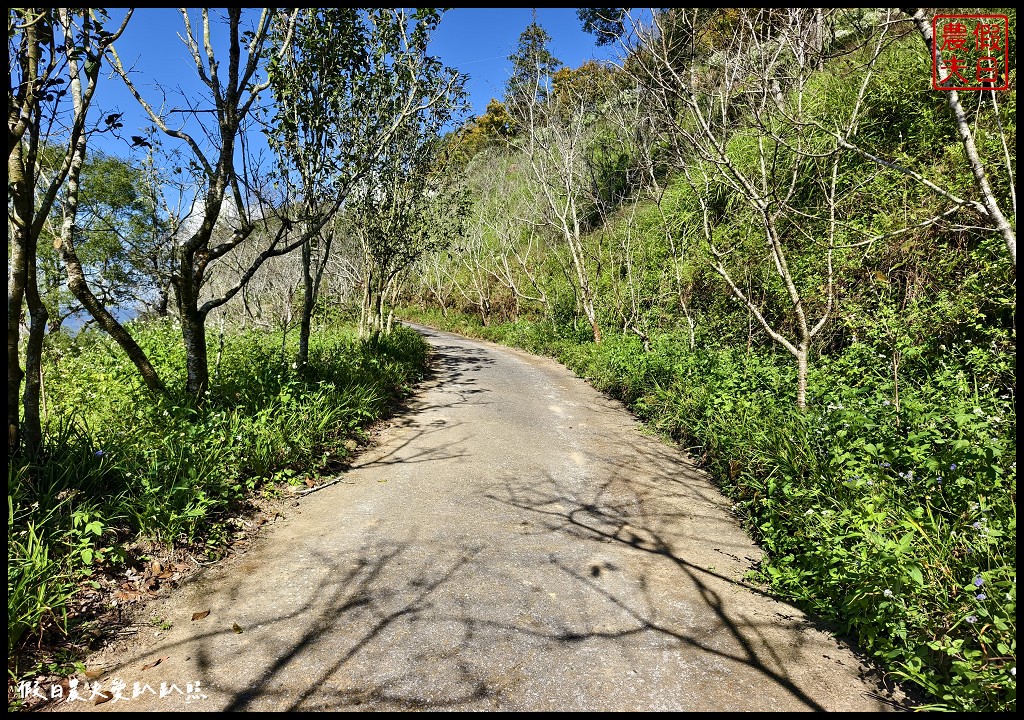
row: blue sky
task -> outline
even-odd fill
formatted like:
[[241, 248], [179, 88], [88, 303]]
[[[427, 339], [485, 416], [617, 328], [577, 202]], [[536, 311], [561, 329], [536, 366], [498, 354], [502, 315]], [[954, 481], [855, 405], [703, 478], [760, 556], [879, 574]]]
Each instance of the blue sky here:
[[[448, 64], [469, 75], [470, 100], [476, 115], [481, 114], [492, 97], [501, 98], [512, 66], [507, 59], [515, 50], [520, 34], [532, 20], [532, 8], [455, 8], [446, 13], [435, 36], [436, 53]], [[606, 47], [596, 47], [594, 36], [582, 30], [574, 8], [537, 8], [537, 21], [553, 39], [550, 48], [554, 56], [570, 67], [577, 67], [589, 59], [610, 59], [613, 52]]]
[[[432, 51], [445, 63], [470, 77], [467, 86], [473, 116], [483, 113], [489, 100], [501, 97], [511, 68], [508, 58], [514, 51], [520, 34], [531, 21], [533, 10], [529, 8], [454, 8], [445, 13], [432, 42]], [[173, 8], [136, 9], [124, 35], [115, 45], [125, 65], [138, 70], [134, 76], [144, 97], [151, 101], [160, 99], [155, 87], [156, 82], [169, 89], [179, 88], [186, 94], [202, 90], [185, 46], [176, 35], [184, 30], [180, 13]], [[537, 20], [552, 38], [551, 52], [567, 66], [576, 67], [589, 59], [612, 59], [613, 49], [595, 46], [594, 37], [582, 30], [574, 8], [537, 8]], [[118, 78], [103, 74], [93, 108], [94, 117], [101, 117], [100, 113], [124, 112], [122, 135], [124, 139], [119, 142], [108, 137], [96, 142], [105, 151], [123, 155], [130, 152], [128, 138], [149, 125], [142, 111]], [[168, 107], [181, 107], [180, 95], [167, 97]], [[112, 24], [122, 18], [124, 11], [110, 10]]]

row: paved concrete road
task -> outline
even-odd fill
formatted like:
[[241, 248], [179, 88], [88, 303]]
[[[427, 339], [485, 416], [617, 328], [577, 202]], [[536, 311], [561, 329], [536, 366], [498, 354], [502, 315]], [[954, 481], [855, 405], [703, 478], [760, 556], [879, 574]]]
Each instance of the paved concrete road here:
[[[684, 456], [642, 432], [629, 413], [551, 360], [419, 327], [434, 347], [436, 372], [406, 415], [401, 415], [338, 485], [310, 494], [244, 554], [211, 568], [151, 608], [174, 626], [157, 640], [149, 633], [133, 647], [93, 658], [107, 666], [105, 690], [115, 678], [124, 682], [126, 698], [140, 682], [140, 699], [73, 706], [85, 710], [419, 710], [423, 709], [768, 711], [889, 709], [853, 654], [790, 606], [767, 598], [742, 580], [759, 553], [729, 513], [729, 504]], [[196, 680], [203, 698], [156, 697], [161, 681], [186, 690]], [[192, 613], [208, 609], [209, 617], [192, 622]]]

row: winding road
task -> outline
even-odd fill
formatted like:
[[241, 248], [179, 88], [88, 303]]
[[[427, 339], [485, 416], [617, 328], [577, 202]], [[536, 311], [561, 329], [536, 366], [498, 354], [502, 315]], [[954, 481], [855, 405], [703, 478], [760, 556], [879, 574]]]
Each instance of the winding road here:
[[[414, 325], [433, 345], [433, 373], [410, 403], [337, 484], [304, 497], [244, 553], [209, 568], [151, 607], [173, 626], [155, 639], [151, 630], [130, 646], [105, 651], [89, 662], [106, 666], [103, 682], [125, 684], [112, 702], [60, 703], [59, 710], [488, 710], [873, 711], [899, 708], [872, 679], [854, 653], [792, 606], [773, 600], [743, 578], [760, 555], [709, 478], [681, 453], [644, 432], [628, 411], [552, 360]], [[159, 697], [160, 682], [181, 690]], [[210, 609], [208, 617], [192, 621], [193, 612]]]

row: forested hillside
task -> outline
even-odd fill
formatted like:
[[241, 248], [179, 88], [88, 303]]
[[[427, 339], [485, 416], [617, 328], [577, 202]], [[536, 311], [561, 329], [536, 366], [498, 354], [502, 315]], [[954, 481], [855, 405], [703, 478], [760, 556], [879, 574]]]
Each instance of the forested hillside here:
[[[366, 429], [423, 376], [427, 345], [399, 317], [552, 355], [611, 396], [709, 470], [766, 556], [754, 581], [833, 625], [898, 681], [920, 689], [926, 709], [1015, 710], [1016, 505], [1015, 374], [1015, 10], [957, 10], [1004, 14], [1008, 63], [984, 90], [933, 89], [933, 48], [948, 41], [927, 11], [872, 9], [589, 9], [578, 16], [597, 44], [619, 48], [619, 61], [563, 67], [537, 20], [523, 30], [503, 95], [467, 121], [465, 78], [429, 53], [430, 40], [444, 13], [430, 9], [184, 10], [179, 30], [205, 92], [201, 105], [133, 72], [117, 52], [119, 39], [134, 30], [131, 10], [9, 9], [8, 555], [9, 686], [26, 677], [67, 674], [103, 633], [98, 619], [160, 586], [159, 570], [139, 578], [131, 568], [223, 557], [256, 499], [316, 484], [366, 442]], [[126, 86], [151, 125], [144, 135], [122, 136], [122, 115], [92, 104], [97, 87], [116, 82]], [[121, 156], [101, 149], [110, 136], [131, 149]]]

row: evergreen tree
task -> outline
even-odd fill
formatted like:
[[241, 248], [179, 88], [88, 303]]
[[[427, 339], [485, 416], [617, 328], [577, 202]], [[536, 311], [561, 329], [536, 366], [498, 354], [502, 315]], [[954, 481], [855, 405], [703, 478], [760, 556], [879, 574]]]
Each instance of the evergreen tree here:
[[535, 100], [544, 101], [550, 91], [553, 75], [564, 65], [547, 49], [552, 37], [538, 24], [535, 10], [533, 20], [520, 35], [516, 51], [508, 57], [512, 64], [512, 73], [506, 85], [505, 102], [514, 118], [519, 115], [518, 111], [525, 105]]

